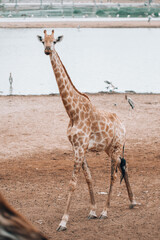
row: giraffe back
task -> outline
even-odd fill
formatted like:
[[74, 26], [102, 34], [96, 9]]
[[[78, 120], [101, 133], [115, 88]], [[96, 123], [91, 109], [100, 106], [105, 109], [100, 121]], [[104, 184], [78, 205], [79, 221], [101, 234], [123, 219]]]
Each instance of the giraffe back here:
[[111, 150], [112, 152], [116, 149], [121, 150], [125, 142], [125, 128], [124, 126], [115, 113], [105, 112], [100, 111], [96, 109], [91, 115], [91, 134], [89, 142], [89, 150], [103, 151], [104, 150], [110, 155]]

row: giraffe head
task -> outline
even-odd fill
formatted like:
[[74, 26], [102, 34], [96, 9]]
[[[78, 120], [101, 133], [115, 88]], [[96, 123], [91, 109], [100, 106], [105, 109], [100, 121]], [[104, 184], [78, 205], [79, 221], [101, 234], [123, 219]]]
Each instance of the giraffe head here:
[[44, 38], [38, 35], [38, 37], [37, 35], [39, 41], [43, 43], [44, 47], [44, 51], [46, 55], [50, 55], [54, 49], [54, 47], [56, 43], [61, 41], [63, 38], [63, 36], [59, 36], [59, 37], [55, 39], [54, 35], [54, 31], [53, 29], [51, 35], [48, 35], [46, 30], [44, 30]]

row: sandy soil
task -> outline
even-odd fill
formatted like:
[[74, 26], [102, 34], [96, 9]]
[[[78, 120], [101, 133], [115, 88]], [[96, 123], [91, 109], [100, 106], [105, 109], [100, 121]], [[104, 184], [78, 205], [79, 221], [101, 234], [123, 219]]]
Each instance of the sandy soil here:
[[[77, 239], [81, 240], [118, 239], [159, 239], [160, 223], [159, 219], [160, 207], [159, 203], [160, 195], [160, 136], [159, 132], [160, 122], [160, 95], [140, 95], [136, 94], [131, 96], [137, 105], [133, 111], [125, 100], [123, 94], [98, 94], [90, 96], [91, 101], [99, 108], [108, 111], [116, 112], [127, 127], [127, 137], [125, 153], [126, 160], [127, 158], [130, 181], [136, 200], [142, 204], [131, 210], [127, 207], [129, 203], [124, 181], [120, 186], [119, 181], [119, 174], [115, 185], [108, 219], [104, 220], [88, 220], [87, 216], [89, 212], [89, 196], [86, 184], [82, 173], [80, 173], [78, 186], [73, 198], [70, 213], [70, 218], [67, 231], [58, 233], [56, 229], [59, 223], [63, 213], [67, 195], [68, 185], [72, 172], [74, 159], [71, 147], [66, 136], [66, 132], [68, 121], [68, 117], [62, 104], [59, 96], [0, 96], [0, 116], [1, 122], [0, 129], [1, 133], [0, 142], [1, 149], [0, 154], [0, 163], [1, 167], [0, 176], [0, 187], [1, 191], [4, 195], [15, 208], [28, 218], [31, 222], [51, 239], [59, 240], [60, 239], [66, 240]], [[107, 196], [99, 193], [108, 191], [110, 172], [110, 161], [105, 153], [87, 153], [87, 159], [92, 173], [96, 199], [97, 203], [97, 213], [99, 216], [102, 210]]]
[[85, 28], [160, 28], [160, 21], [156, 20], [150, 22], [149, 23], [147, 19], [145, 19], [142, 21], [136, 21], [138, 20], [132, 21], [128, 20], [128, 21], [102, 21], [98, 21], [98, 19], [94, 21], [93, 20], [89, 21], [81, 20], [83, 21], [77, 20], [73, 21], [71, 20], [59, 21], [33, 22], [35, 21], [30, 22], [20, 21], [20, 20], [16, 22], [17, 21], [12, 22], [12, 20], [9, 22], [3, 22], [3, 18], [2, 21], [0, 23], [0, 28], [46, 28], [78, 28], [76, 27]]

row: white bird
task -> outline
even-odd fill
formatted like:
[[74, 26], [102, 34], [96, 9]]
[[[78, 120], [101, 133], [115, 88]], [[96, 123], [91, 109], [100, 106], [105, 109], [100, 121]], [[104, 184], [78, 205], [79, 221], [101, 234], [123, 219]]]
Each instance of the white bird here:
[[112, 82], [111, 82], [107, 80], [105, 81], [103, 81], [109, 85], [105, 88], [109, 89], [109, 87], [111, 91], [113, 91], [117, 89], [119, 89], [113, 85]]
[[104, 80], [105, 83], [110, 84], [112, 83], [106, 80], [105, 82]]
[[11, 11], [8, 16], [8, 17], [12, 17]]
[[125, 98], [128, 102], [132, 109], [134, 109], [135, 105], [133, 101], [129, 96], [128, 98], [126, 94], [125, 97]]
[[148, 22], [150, 22], [152, 18], [149, 14], [148, 18]]
[[12, 73], [10, 73], [9, 80], [10, 85], [12, 86], [13, 80]]

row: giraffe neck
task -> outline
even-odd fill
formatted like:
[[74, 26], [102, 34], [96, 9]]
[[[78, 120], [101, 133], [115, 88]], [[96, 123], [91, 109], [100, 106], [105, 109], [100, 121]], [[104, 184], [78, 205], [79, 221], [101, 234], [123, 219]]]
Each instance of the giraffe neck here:
[[70, 118], [72, 118], [76, 113], [76, 109], [80, 106], [78, 106], [81, 101], [82, 104], [82, 101], [87, 102], [85, 101], [90, 101], [88, 97], [84, 94], [80, 93], [75, 87], [72, 82], [59, 56], [55, 50], [53, 50], [51, 55], [50, 56], [52, 66], [56, 79], [61, 97], [65, 108]]

